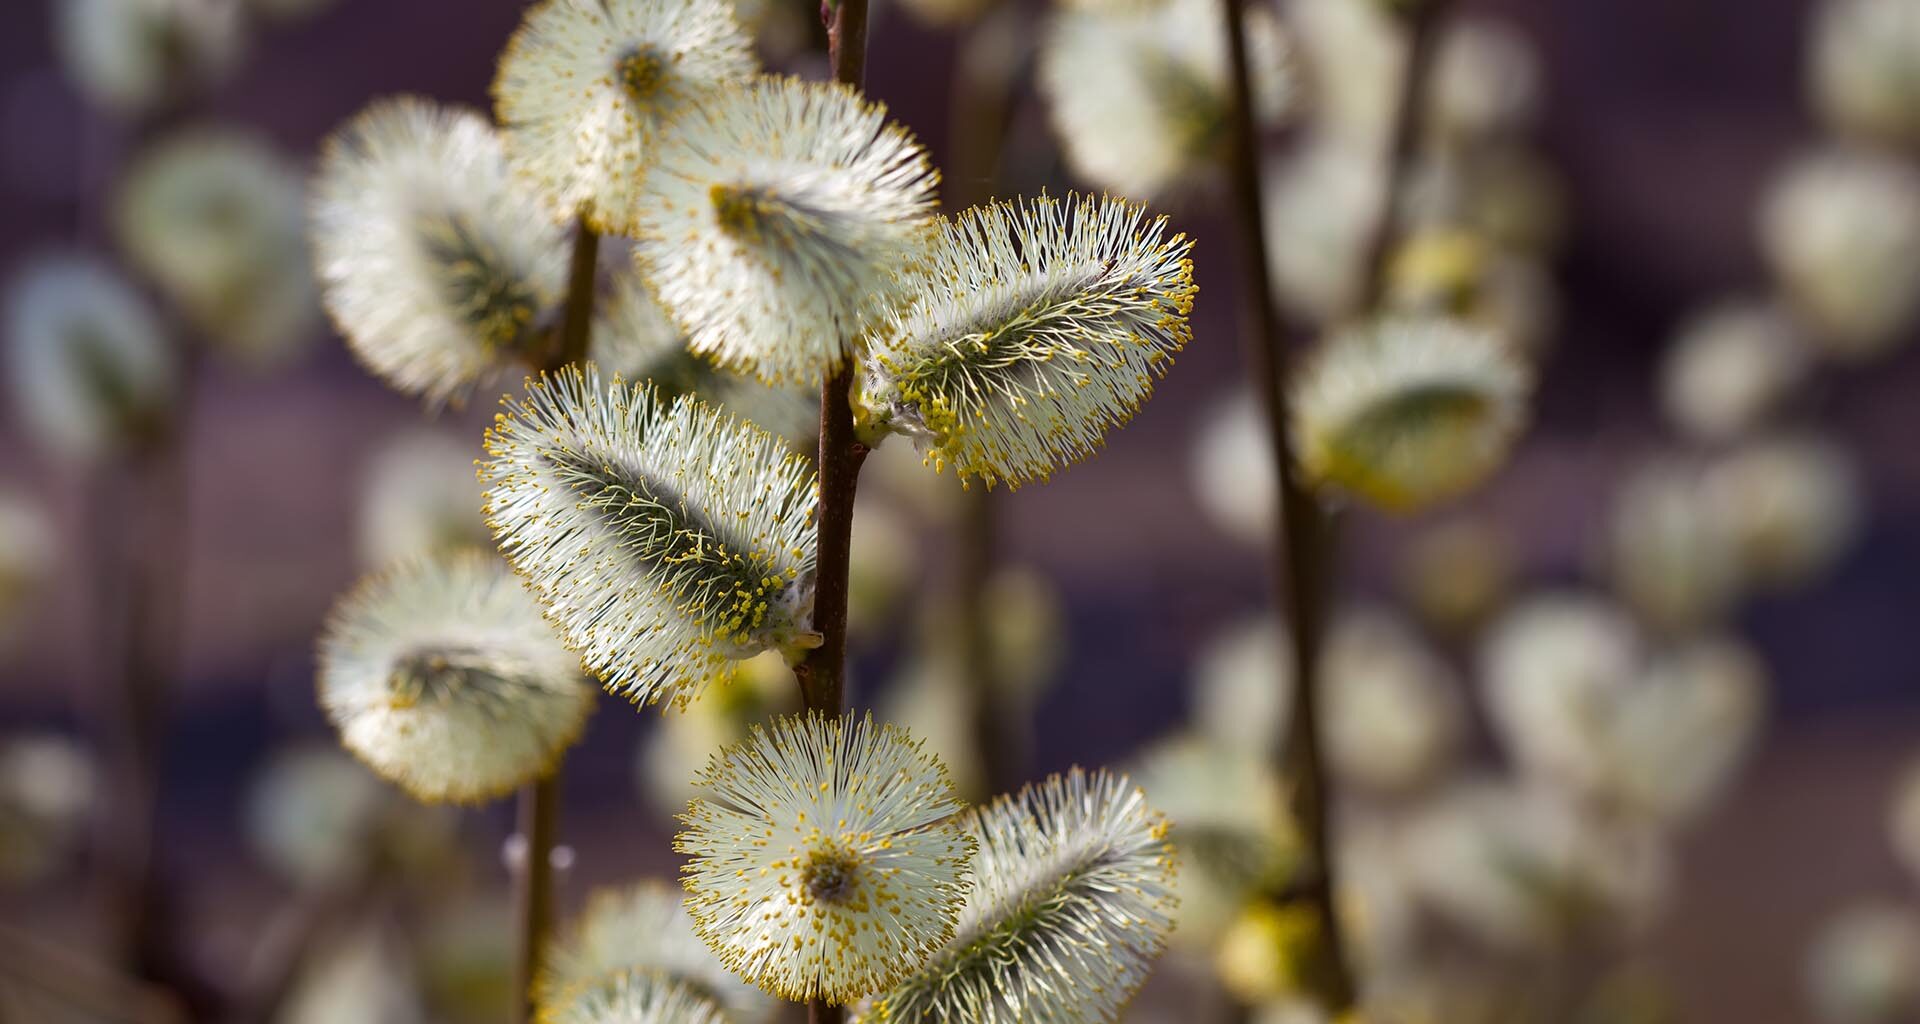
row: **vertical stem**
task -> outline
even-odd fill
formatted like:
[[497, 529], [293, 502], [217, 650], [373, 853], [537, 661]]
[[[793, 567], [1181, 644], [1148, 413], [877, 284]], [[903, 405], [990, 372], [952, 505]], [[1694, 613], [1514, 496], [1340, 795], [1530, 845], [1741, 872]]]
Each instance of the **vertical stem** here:
[[559, 776], [557, 769], [553, 774], [522, 788], [517, 809], [517, 829], [524, 842], [523, 856], [516, 878], [516, 915], [521, 930], [515, 976], [517, 998], [516, 1021], [527, 1024], [536, 1018], [532, 998], [533, 980], [542, 960], [552, 920], [552, 876], [551, 853], [557, 828]]
[[554, 369], [585, 361], [589, 348], [600, 236], [581, 218], [576, 221], [574, 240], [570, 260], [568, 290], [556, 347], [548, 369]]
[[[86, 526], [92, 557], [91, 604], [103, 650], [81, 708], [99, 745], [105, 789], [96, 822], [109, 945], [119, 964], [142, 980], [170, 986], [194, 1013], [211, 1010], [218, 997], [212, 986], [193, 974], [170, 926], [170, 898], [159, 876], [157, 809], [169, 694], [179, 663], [190, 533], [187, 439], [190, 433], [199, 361], [197, 349], [183, 343], [169, 353], [180, 389], [171, 408], [123, 425], [125, 452], [93, 473], [88, 483]], [[88, 196], [111, 183], [128, 153], [136, 152], [191, 112], [176, 106], [109, 128], [95, 117], [89, 120], [81, 157], [83, 177], [75, 229], [83, 245], [96, 246], [101, 225]]]
[[971, 700], [971, 736], [980, 760], [981, 782], [987, 797], [1012, 791], [1022, 781], [1026, 756], [1025, 708], [1016, 700], [1008, 700], [1005, 686], [996, 678], [986, 595], [994, 564], [996, 503], [985, 487], [964, 490], [957, 536], [956, 600], [962, 646], [961, 666]]
[[104, 679], [87, 706], [104, 749], [108, 785], [100, 822], [105, 891], [112, 945], [120, 961], [140, 979], [171, 986], [195, 1012], [211, 1009], [218, 993], [193, 974], [169, 924], [171, 900], [160, 876], [158, 799], [170, 692], [179, 668], [191, 531], [188, 440], [191, 430], [199, 358], [191, 348], [176, 355], [178, 390], [173, 407], [163, 416], [128, 424], [129, 453], [96, 478], [88, 512], [99, 564], [95, 598], [108, 650]]
[[[850, 357], [846, 366], [826, 378], [821, 393], [818, 469], [820, 488], [813, 627], [824, 640], [796, 668], [806, 710], [837, 716], [843, 705], [852, 518], [859, 472], [868, 450], [855, 438], [851, 402], [854, 368]], [[863, 86], [866, 56], [867, 0], [824, 0], [821, 11], [827, 34], [829, 63], [836, 81], [858, 89]], [[844, 1024], [845, 1009], [817, 999], [808, 1002], [809, 1024]]]
[[823, 639], [795, 668], [805, 708], [833, 717], [843, 709], [852, 522], [859, 473], [868, 449], [855, 438], [850, 395], [854, 372], [851, 364], [827, 378], [822, 387], [818, 459], [819, 495], [812, 627]]
[[[527, 1024], [535, 1018], [532, 988], [552, 928], [552, 850], [557, 835], [558, 802], [565, 761], [558, 761], [547, 776], [521, 788], [518, 799], [517, 832], [524, 841], [524, 856], [515, 879], [516, 910], [519, 928], [519, 945], [516, 966], [516, 1021]], [[553, 370], [585, 361], [588, 352], [595, 294], [599, 237], [582, 217], [576, 220], [567, 291], [557, 343], [547, 368]]]
[[1294, 467], [1285, 398], [1289, 369], [1280, 316], [1269, 291], [1269, 266], [1259, 166], [1259, 138], [1253, 120], [1242, 12], [1245, 0], [1223, 0], [1231, 73], [1233, 118], [1230, 180], [1239, 213], [1245, 357], [1264, 409], [1279, 495], [1279, 512], [1271, 572], [1279, 606], [1286, 611], [1292, 643], [1293, 695], [1282, 765], [1289, 784], [1290, 810], [1309, 855], [1298, 895], [1314, 912], [1323, 947], [1308, 980], [1320, 1005], [1336, 1016], [1352, 1008], [1357, 994], [1334, 905], [1335, 867], [1331, 854], [1328, 791], [1321, 740], [1319, 653], [1324, 629], [1327, 578], [1326, 523], [1322, 510], [1298, 478]]
[[1430, 78], [1439, 47], [1440, 29], [1451, 0], [1422, 0], [1401, 16], [1407, 30], [1407, 53], [1398, 92], [1392, 129], [1383, 163], [1385, 170], [1381, 207], [1366, 252], [1358, 309], [1362, 314], [1375, 312], [1383, 302], [1393, 250], [1404, 232], [1402, 202], [1415, 169], [1423, 140], [1426, 114], [1430, 106], [1425, 97], [1425, 85]]
[[[1009, 699], [995, 677], [987, 608], [987, 589], [994, 568], [998, 501], [990, 488], [964, 489], [955, 538], [955, 602], [962, 648], [960, 666], [970, 702], [971, 734], [982, 771], [981, 783], [986, 797], [1013, 790], [1024, 777], [1026, 736], [1025, 709]], [[1018, 3], [1002, 3], [966, 32], [956, 57], [951, 111], [946, 206], [953, 214], [990, 199], [997, 181], [1002, 152], [1011, 120], [1014, 88], [1031, 50], [1022, 37], [1027, 15]], [[1009, 58], [1008, 51], [1019, 52], [1019, 59]]]

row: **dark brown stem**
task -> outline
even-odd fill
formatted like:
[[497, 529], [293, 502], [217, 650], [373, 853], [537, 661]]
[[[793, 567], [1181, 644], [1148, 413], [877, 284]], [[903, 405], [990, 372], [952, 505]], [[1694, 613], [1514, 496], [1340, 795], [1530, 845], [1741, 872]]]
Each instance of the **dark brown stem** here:
[[1325, 624], [1327, 542], [1324, 512], [1303, 486], [1294, 467], [1285, 398], [1289, 369], [1281, 318], [1268, 288], [1270, 256], [1266, 248], [1258, 134], [1253, 120], [1242, 12], [1245, 0], [1224, 0], [1222, 8], [1229, 45], [1233, 107], [1232, 142], [1229, 175], [1238, 213], [1245, 358], [1265, 413], [1280, 503], [1271, 571], [1278, 606], [1285, 611], [1292, 643], [1291, 662], [1294, 689], [1283, 756], [1292, 816], [1309, 856], [1298, 895], [1314, 912], [1322, 945], [1307, 979], [1318, 1002], [1334, 1017], [1353, 1008], [1356, 990], [1334, 904], [1335, 868], [1331, 854], [1328, 789], [1321, 739], [1319, 655]]
[[834, 81], [859, 89], [863, 87], [867, 52], [868, 0], [823, 0], [821, 12], [827, 35], [829, 63]]
[[795, 668], [806, 709], [837, 716], [843, 708], [852, 521], [859, 473], [869, 449], [855, 438], [851, 406], [852, 366], [829, 377], [822, 387], [818, 458], [819, 496], [812, 628], [823, 640]]
[[517, 812], [517, 831], [524, 844], [515, 876], [515, 898], [520, 940], [515, 968], [516, 1020], [524, 1024], [535, 1019], [532, 995], [533, 981], [541, 963], [552, 922], [553, 886], [551, 855], [557, 829], [559, 771], [552, 774], [521, 789]]
[[134, 980], [52, 945], [24, 931], [0, 925], [0, 975], [23, 987], [39, 990], [65, 1006], [80, 1010], [91, 1017], [137, 1024], [179, 1024], [190, 1018], [168, 991]]
[[[515, 899], [519, 931], [515, 978], [515, 1019], [523, 1024], [534, 1020], [533, 983], [550, 936], [553, 914], [552, 850], [556, 840], [560, 784], [565, 764], [558, 762], [547, 776], [522, 787], [518, 796], [517, 831], [524, 845], [515, 876]], [[599, 237], [582, 216], [576, 220], [567, 291], [558, 338], [547, 369], [554, 370], [584, 362], [588, 353], [595, 296]]]
[[[854, 371], [851, 361], [837, 373], [830, 374], [822, 385], [818, 455], [819, 494], [814, 603], [812, 625], [823, 641], [795, 669], [806, 710], [836, 717], [843, 708], [852, 521], [859, 473], [868, 450], [855, 436], [851, 400]], [[834, 80], [857, 89], [863, 86], [866, 57], [867, 0], [824, 0], [821, 11], [828, 39], [828, 56]], [[845, 1009], [815, 998], [807, 1003], [810, 1024], [844, 1024]]]
[[1008, 688], [997, 677], [988, 607], [988, 591], [994, 563], [996, 501], [984, 487], [965, 490], [957, 535], [956, 601], [962, 646], [961, 665], [971, 699], [971, 733], [980, 762], [983, 797], [1014, 791], [1023, 780], [1027, 738], [1024, 705], [1016, 699], [1009, 699]]
[[[286, 1000], [292, 995], [314, 952], [371, 904], [385, 877], [385, 859], [377, 853], [369, 853], [352, 869], [336, 880], [311, 887], [275, 915], [258, 939], [251, 968], [226, 1017], [230, 1024], [268, 1024], [277, 1019]], [[372, 845], [380, 840], [370, 837], [363, 841]]]
[[219, 998], [212, 986], [194, 975], [171, 930], [168, 888], [160, 879], [158, 802], [169, 694], [179, 666], [191, 532], [188, 446], [198, 374], [198, 352], [187, 348], [177, 355], [178, 394], [167, 413], [127, 423], [127, 454], [95, 481], [88, 514], [98, 561], [95, 600], [107, 653], [103, 682], [90, 693], [87, 710], [103, 746], [107, 784], [98, 825], [111, 943], [118, 960], [138, 978], [174, 987], [195, 1013], [211, 1010]]
[[588, 355], [596, 281], [599, 236], [581, 217], [576, 223], [570, 262], [568, 290], [556, 344], [547, 368], [551, 370], [586, 361]]
[[1403, 19], [1407, 29], [1407, 54], [1399, 87], [1391, 133], [1383, 163], [1386, 172], [1381, 207], [1367, 246], [1357, 310], [1364, 315], [1378, 310], [1384, 298], [1394, 249], [1403, 234], [1404, 198], [1416, 168], [1424, 139], [1426, 115], [1431, 105], [1424, 94], [1438, 52], [1442, 26], [1450, 0], [1427, 0], [1415, 4]]
[[1027, 11], [1020, 3], [1001, 3], [991, 10], [962, 37], [956, 57], [949, 115], [950, 130], [947, 174], [943, 177], [944, 206], [952, 214], [992, 199], [999, 182], [1004, 145], [1012, 123], [1017, 87], [1031, 62], [1032, 46]]
[[[981, 765], [982, 798], [1013, 790], [1024, 777], [1026, 734], [1025, 709], [1008, 697], [996, 678], [986, 597], [995, 562], [997, 498], [988, 487], [964, 490], [956, 533], [954, 598], [961, 642], [960, 666], [971, 701], [971, 734]], [[999, 177], [1001, 158], [1011, 119], [1015, 87], [1030, 49], [1023, 38], [1027, 17], [1022, 5], [1009, 3], [997, 6], [964, 35], [955, 67], [950, 117], [949, 172], [945, 179], [946, 207], [952, 214], [990, 200]], [[1010, 49], [1022, 54], [1019, 60], [1007, 59]]]

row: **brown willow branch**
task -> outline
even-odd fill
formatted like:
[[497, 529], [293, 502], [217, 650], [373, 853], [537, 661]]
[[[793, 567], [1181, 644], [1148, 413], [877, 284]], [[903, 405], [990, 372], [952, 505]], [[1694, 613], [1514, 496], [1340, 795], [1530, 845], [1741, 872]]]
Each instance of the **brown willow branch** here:
[[1320, 652], [1326, 619], [1327, 562], [1326, 521], [1322, 510], [1300, 480], [1294, 466], [1285, 394], [1290, 371], [1281, 317], [1271, 294], [1260, 169], [1260, 139], [1253, 120], [1248, 57], [1242, 18], [1246, 0], [1222, 0], [1231, 71], [1232, 121], [1229, 179], [1238, 213], [1245, 358], [1264, 411], [1279, 496], [1279, 511], [1270, 572], [1278, 606], [1286, 611], [1294, 686], [1282, 765], [1288, 784], [1290, 811], [1309, 856], [1299, 895], [1314, 913], [1321, 944], [1306, 978], [1317, 1001], [1334, 1017], [1352, 1008], [1357, 993], [1334, 903], [1335, 873], [1330, 840], [1329, 790], [1321, 741]]
[[191, 345], [175, 353], [179, 392], [167, 413], [127, 425], [128, 453], [108, 464], [93, 482], [87, 521], [95, 560], [95, 608], [105, 640], [104, 679], [90, 693], [86, 710], [103, 745], [107, 784], [98, 822], [103, 885], [112, 947], [120, 961], [139, 978], [174, 988], [195, 1014], [213, 1011], [220, 998], [214, 986], [194, 973], [171, 926], [172, 908], [159, 857], [161, 825], [157, 810], [171, 692], [180, 666], [191, 540], [189, 440], [196, 401], [199, 354]]
[[552, 774], [521, 789], [517, 811], [517, 833], [524, 842], [515, 876], [515, 911], [519, 929], [519, 943], [515, 965], [516, 1020], [526, 1024], [534, 1020], [533, 981], [542, 961], [551, 930], [553, 914], [553, 879], [551, 855], [557, 830], [559, 775], [558, 767]]
[[[173, 932], [169, 889], [160, 878], [158, 800], [170, 690], [179, 665], [191, 532], [187, 446], [195, 405], [200, 351], [185, 338], [176, 310], [166, 308], [166, 328], [176, 343], [169, 353], [180, 389], [171, 407], [123, 423], [122, 452], [93, 472], [87, 482], [85, 526], [91, 559], [90, 604], [102, 649], [78, 708], [99, 745], [104, 789], [94, 823], [108, 940], [118, 963], [140, 979], [172, 987], [195, 1016], [214, 1010], [220, 997], [213, 984], [194, 972]], [[198, 97], [179, 97], [144, 117], [110, 126], [102, 146], [83, 151], [82, 185], [86, 192], [110, 188], [127, 160], [196, 114]], [[98, 245], [100, 227], [83, 195], [75, 227], [84, 245]]]
[[[316, 949], [338, 933], [371, 905], [387, 877], [388, 860], [381, 852], [367, 852], [340, 877], [308, 888], [280, 909], [261, 932], [240, 990], [234, 996], [224, 1019], [230, 1024], [271, 1024], [293, 994]], [[362, 842], [372, 843], [381, 841], [370, 836]]]
[[[533, 983], [549, 941], [553, 918], [552, 850], [556, 840], [560, 790], [565, 764], [558, 760], [548, 775], [522, 787], [518, 796], [516, 832], [524, 844], [514, 878], [518, 941], [515, 976], [515, 1019], [523, 1024], [534, 1021]], [[554, 352], [547, 368], [553, 370], [585, 362], [588, 353], [596, 288], [599, 236], [582, 217], [577, 219], [570, 261], [568, 287]]]
[[[823, 639], [795, 669], [807, 710], [831, 716], [839, 714], [843, 706], [852, 519], [859, 473], [868, 449], [855, 436], [851, 401], [854, 367], [850, 357], [843, 369], [826, 377], [821, 390], [818, 468], [820, 491], [812, 627]], [[824, 0], [821, 11], [828, 39], [828, 57], [834, 80], [860, 90], [864, 83], [868, 13], [866, 0]], [[809, 1024], [844, 1024], [845, 1009], [817, 999], [807, 1002]]]
[[[956, 533], [954, 597], [961, 641], [960, 668], [970, 703], [970, 731], [981, 765], [983, 797], [1010, 791], [1022, 781], [1027, 753], [1026, 708], [995, 680], [987, 606], [987, 590], [994, 569], [998, 499], [988, 487], [963, 490]], [[1018, 3], [1004, 3], [995, 7], [963, 36], [954, 69], [946, 201], [951, 213], [988, 201], [999, 178], [1001, 157], [1011, 122], [1015, 88], [1029, 61], [1032, 46], [1025, 40], [1026, 12]]]
[[580, 217], [576, 222], [569, 270], [568, 289], [554, 353], [547, 368], [556, 369], [585, 361], [589, 352], [599, 244], [599, 235]]
[[119, 974], [46, 942], [28, 932], [0, 925], [0, 978], [8, 978], [22, 988], [38, 990], [66, 1005], [105, 1020], [132, 1022], [136, 1024], [183, 1024], [189, 1017], [168, 991]]
[[1404, 233], [1404, 200], [1417, 165], [1425, 135], [1426, 117], [1431, 105], [1424, 96], [1439, 50], [1441, 31], [1451, 0], [1425, 0], [1415, 3], [1401, 17], [1407, 32], [1407, 52], [1397, 96], [1391, 133], [1383, 162], [1386, 172], [1382, 195], [1382, 204], [1369, 239], [1358, 298], [1358, 311], [1366, 315], [1377, 311], [1384, 301], [1393, 252]]

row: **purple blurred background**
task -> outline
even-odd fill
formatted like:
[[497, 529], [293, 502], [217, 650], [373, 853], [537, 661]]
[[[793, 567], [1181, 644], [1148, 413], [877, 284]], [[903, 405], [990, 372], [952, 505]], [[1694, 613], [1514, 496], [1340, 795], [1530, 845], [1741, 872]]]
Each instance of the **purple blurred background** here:
[[[1462, 6], [1510, 17], [1540, 49], [1548, 82], [1541, 143], [1567, 180], [1572, 228], [1558, 271], [1563, 325], [1537, 401], [1537, 424], [1515, 466], [1474, 502], [1511, 529], [1535, 580], [1573, 579], [1586, 570], [1618, 469], [1662, 442], [1651, 386], [1655, 357], [1696, 302], [1763, 286], [1750, 220], [1763, 181], [1814, 133], [1805, 114], [1800, 63], [1807, 5], [1799, 0], [1470, 0]], [[1909, 350], [1866, 373], [1828, 377], [1810, 412], [1860, 456], [1872, 509], [1863, 539], [1829, 578], [1806, 590], [1749, 605], [1740, 623], [1775, 673], [1773, 733], [1730, 799], [1687, 842], [1675, 906], [1654, 945], [1658, 964], [1680, 987], [1687, 1021], [1746, 1024], [1799, 1021], [1801, 949], [1821, 914], [1843, 899], [1903, 891], [1881, 824], [1896, 765], [1920, 749], [1920, 668], [1911, 645], [1920, 614], [1920, 351]], [[228, 946], [248, 941], [247, 904], [273, 898], [236, 838], [246, 775], [285, 738], [327, 733], [311, 692], [311, 641], [332, 598], [352, 582], [355, 490], [368, 454], [420, 412], [358, 369], [331, 336], [296, 367], [267, 379], [210, 369], [192, 439], [193, 537], [186, 660], [166, 791], [167, 859], [186, 870], [184, 904]], [[1174, 216], [1200, 242], [1196, 340], [1137, 419], [1095, 460], [1003, 501], [1009, 556], [1039, 566], [1066, 593], [1072, 654], [1040, 713], [1035, 772], [1122, 758], [1181, 712], [1192, 651], [1216, 627], [1265, 599], [1257, 560], [1204, 523], [1190, 493], [1187, 457], [1200, 414], [1238, 378], [1230, 236], [1215, 211], [1187, 205]], [[519, 3], [343, 0], [311, 22], [258, 34], [241, 75], [211, 102], [210, 117], [252, 127], [306, 160], [327, 132], [374, 97], [407, 91], [484, 108], [496, 53], [519, 18]], [[95, 208], [123, 138], [67, 86], [51, 50], [45, 3], [13, 0], [0, 35], [0, 273], [42, 247], [104, 242]], [[567, 826], [582, 856], [569, 896], [592, 880], [673, 870], [665, 842], [632, 793], [630, 755], [647, 719], [610, 700], [569, 764]], [[62, 578], [26, 645], [0, 668], [0, 729], [73, 726], [72, 692], [93, 663], [82, 578]], [[876, 11], [868, 88], [942, 156], [953, 42], [888, 8]], [[66, 523], [79, 522], [80, 490], [0, 423], [0, 483], [45, 495]], [[1381, 592], [1409, 524], [1361, 515], [1347, 559], [1351, 594]], [[0, 912], [78, 932], [59, 892], [0, 894]], [[492, 404], [479, 400], [453, 417], [477, 430]], [[476, 830], [505, 832], [505, 809], [480, 814]]]

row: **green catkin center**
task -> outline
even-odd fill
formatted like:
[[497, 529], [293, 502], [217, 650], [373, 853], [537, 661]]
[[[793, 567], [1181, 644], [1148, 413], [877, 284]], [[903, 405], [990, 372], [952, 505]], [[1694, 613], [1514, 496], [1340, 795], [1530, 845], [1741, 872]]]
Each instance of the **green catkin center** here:
[[570, 451], [547, 455], [566, 487], [580, 498], [581, 508], [595, 512], [621, 538], [628, 553], [662, 580], [662, 586], [680, 601], [680, 607], [703, 624], [715, 642], [744, 646], [766, 626], [775, 601], [794, 580], [779, 571], [770, 552], [739, 543], [704, 516], [665, 482]]
[[813, 900], [834, 905], [843, 905], [851, 900], [857, 887], [859, 864], [853, 857], [841, 851], [830, 850], [813, 852], [802, 870], [802, 884]]
[[458, 701], [498, 714], [507, 710], [512, 689], [524, 686], [524, 682], [501, 671], [486, 654], [476, 648], [453, 645], [420, 647], [395, 659], [387, 679], [389, 707], [399, 710], [429, 704], [442, 705]]
[[463, 217], [443, 216], [422, 219], [419, 230], [421, 242], [438, 275], [442, 295], [461, 319], [471, 326], [484, 347], [491, 351], [513, 346], [524, 336], [539, 310], [539, 298], [531, 283], [506, 268], [498, 252], [478, 236]]
[[93, 323], [83, 319], [73, 325], [68, 334], [68, 351], [85, 389], [105, 411], [114, 417], [116, 428], [130, 434], [136, 433], [153, 410], [144, 407], [138, 385], [121, 361], [112, 356], [113, 347]]
[[836, 218], [830, 207], [806, 196], [786, 193], [765, 185], [716, 183], [708, 190], [718, 226], [729, 235], [750, 245], [775, 247], [823, 266], [857, 264], [863, 256], [839, 240], [828, 225]]
[[665, 84], [668, 76], [668, 61], [653, 47], [641, 46], [623, 55], [616, 64], [616, 72], [621, 85], [632, 99], [644, 103], [652, 100]]
[[1226, 107], [1220, 87], [1199, 74], [1191, 67], [1154, 50], [1140, 53], [1141, 73], [1161, 110], [1174, 137], [1172, 141], [1179, 152], [1195, 156], [1203, 156], [1217, 151], [1226, 141]]

